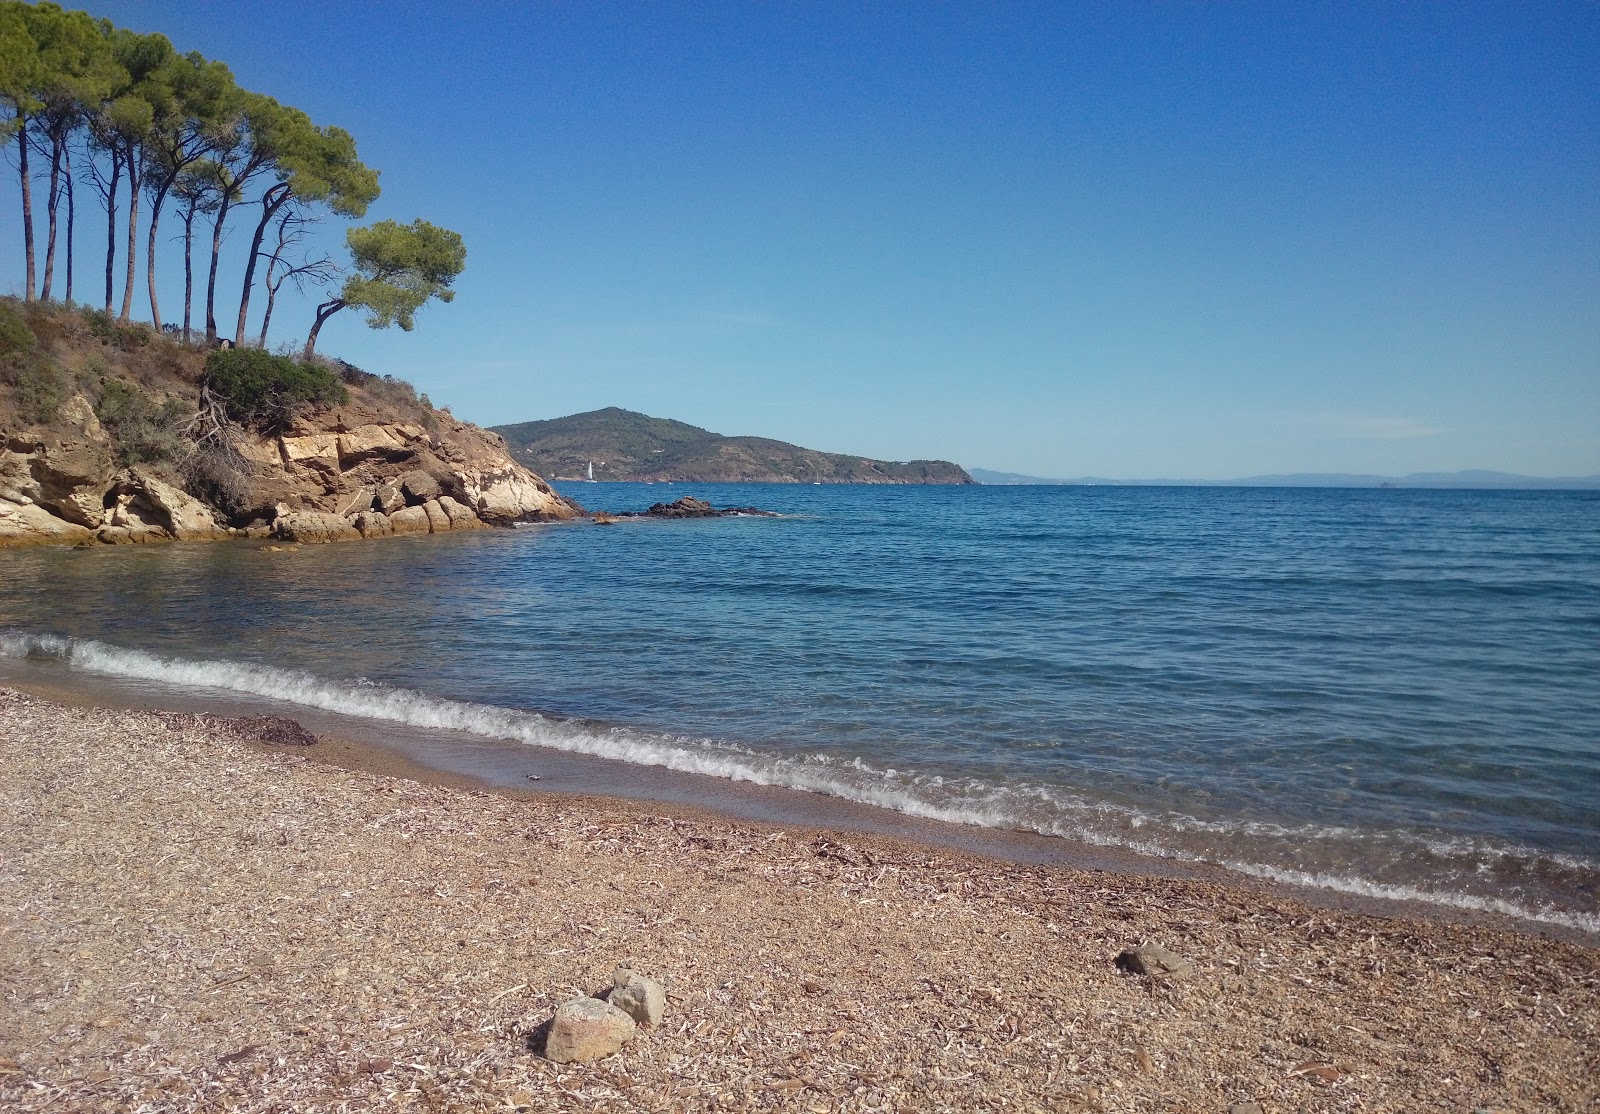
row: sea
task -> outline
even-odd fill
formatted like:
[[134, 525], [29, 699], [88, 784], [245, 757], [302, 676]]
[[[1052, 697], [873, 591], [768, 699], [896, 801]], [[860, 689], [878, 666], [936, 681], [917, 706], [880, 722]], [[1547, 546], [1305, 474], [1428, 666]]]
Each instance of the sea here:
[[556, 524], [275, 552], [258, 542], [0, 551], [0, 680], [8, 675], [121, 682], [264, 701], [459, 739], [511, 741], [536, 769], [543, 754], [604, 759], [618, 793], [653, 769], [714, 789], [732, 783], [777, 787], [931, 821], [1216, 868], [1316, 891], [1416, 902], [1600, 935], [1600, 492], [1069, 486], [995, 487], [575, 483], [557, 486], [592, 510], [631, 511], [687, 495], [778, 516]]

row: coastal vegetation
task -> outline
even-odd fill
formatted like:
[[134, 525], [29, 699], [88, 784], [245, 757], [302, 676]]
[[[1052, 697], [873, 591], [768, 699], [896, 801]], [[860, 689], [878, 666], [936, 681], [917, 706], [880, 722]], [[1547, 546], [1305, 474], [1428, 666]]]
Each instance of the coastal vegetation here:
[[0, 298], [0, 545], [110, 543], [272, 535], [289, 540], [336, 540], [401, 533], [427, 533], [535, 518], [569, 518], [576, 509], [510, 459], [500, 440], [451, 416], [405, 382], [320, 355], [292, 356], [251, 348], [205, 348], [138, 322], [124, 323], [96, 308]]
[[613, 407], [553, 419], [490, 427], [505, 439], [515, 458], [536, 472], [556, 478], [647, 481], [921, 484], [971, 484], [973, 479], [955, 463], [937, 460], [887, 461], [816, 451], [769, 438], [720, 435], [690, 424]]
[[[19, 171], [23, 257], [22, 299], [75, 305], [84, 299], [75, 248], [84, 187], [105, 216], [103, 286], [95, 284], [104, 327], [132, 325], [136, 301], [148, 300], [150, 329], [213, 345], [222, 340], [244, 346], [255, 294], [265, 292], [261, 325], [252, 342], [265, 346], [278, 294], [286, 281], [301, 287], [331, 285], [346, 269], [315, 249], [311, 228], [325, 218], [360, 219], [379, 196], [379, 172], [361, 161], [354, 136], [336, 125], [316, 123], [306, 112], [239, 85], [226, 63], [179, 50], [161, 33], [140, 34], [55, 4], [0, 0], [0, 134]], [[319, 305], [303, 351], [308, 357], [327, 318], [345, 307], [364, 309], [370, 326], [412, 328], [416, 310], [430, 298], [450, 301], [450, 285], [465, 265], [465, 249], [458, 234], [420, 220], [404, 225], [390, 220], [347, 231], [352, 265], [337, 295]], [[181, 323], [164, 318], [158, 282], [162, 219], [171, 209], [181, 225], [184, 285]], [[226, 295], [220, 260], [231, 219], [250, 232], [231, 328], [218, 322]]]

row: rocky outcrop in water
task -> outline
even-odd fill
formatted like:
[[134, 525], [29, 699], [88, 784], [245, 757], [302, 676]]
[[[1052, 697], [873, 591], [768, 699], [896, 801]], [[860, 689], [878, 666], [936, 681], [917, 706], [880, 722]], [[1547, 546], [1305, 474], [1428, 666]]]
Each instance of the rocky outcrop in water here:
[[271, 536], [294, 542], [351, 540], [575, 518], [583, 511], [514, 459], [502, 438], [435, 408], [408, 384], [327, 359], [313, 369], [336, 389], [273, 409], [266, 420], [254, 409], [233, 410], [209, 368], [208, 349], [138, 325], [111, 321], [46, 304], [0, 299], [0, 545], [124, 543]]
[[291, 425], [278, 435], [239, 437], [232, 513], [189, 494], [177, 467], [117, 467], [112, 443], [82, 393], [68, 399], [54, 424], [8, 432], [0, 443], [0, 545], [114, 543], [272, 536], [296, 542], [340, 541], [573, 518], [580, 512], [541, 479], [511, 459], [497, 436], [440, 414], [431, 430], [419, 423], [387, 421], [366, 411], [359, 401]]
[[607, 517], [619, 518], [630, 517], [644, 517], [670, 519], [737, 517], [745, 516], [766, 517], [779, 517], [776, 513], [752, 507], [742, 507], [716, 508], [704, 501], [691, 496], [686, 496], [671, 503], [656, 503], [645, 511], [617, 512]]

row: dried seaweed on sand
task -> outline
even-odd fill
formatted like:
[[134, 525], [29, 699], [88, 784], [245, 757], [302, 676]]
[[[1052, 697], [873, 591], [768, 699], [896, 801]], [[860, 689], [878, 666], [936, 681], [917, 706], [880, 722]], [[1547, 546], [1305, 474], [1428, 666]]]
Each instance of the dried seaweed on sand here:
[[[213, 718], [72, 708], [0, 689], [0, 979], [0, 1107], [9, 1110], [986, 1110], [1221, 1111], [1250, 1100], [1268, 1111], [1593, 1110], [1600, 1095], [1600, 956], [1588, 948], [1504, 932], [1329, 913], [1248, 889], [1000, 863], [888, 841], [677, 816], [632, 803], [475, 792], [329, 767], [299, 748], [269, 749]], [[664, 1020], [594, 1065], [556, 1065], [538, 1054], [541, 1031], [558, 1003], [606, 988], [619, 962], [659, 978], [668, 990]], [[1186, 977], [1135, 976], [1116, 966], [1124, 948], [1156, 942], [1194, 964]]]

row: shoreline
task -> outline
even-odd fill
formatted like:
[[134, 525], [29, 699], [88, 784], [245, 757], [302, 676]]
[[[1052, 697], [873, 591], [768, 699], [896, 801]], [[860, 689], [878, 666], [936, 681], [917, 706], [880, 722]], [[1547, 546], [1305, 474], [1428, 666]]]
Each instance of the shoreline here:
[[[52, 703], [0, 684], [0, 878], [17, 899], [0, 917], [9, 991], [0, 1029], [0, 1096], [10, 1109], [201, 1108], [225, 1095], [241, 1111], [348, 1102], [397, 1108], [839, 1109], [1220, 1110], [1255, 1101], [1265, 1110], [1433, 1109], [1588, 1110], [1600, 1093], [1600, 950], [1507, 931], [1316, 909], [1287, 896], [1220, 883], [1014, 863], [882, 837], [812, 831], [592, 797], [494, 792], [368, 771], [360, 747], [312, 758], [306, 749], [241, 742], [214, 720]], [[558, 1002], [601, 986], [615, 963], [629, 962], [668, 986], [664, 1023], [595, 1065], [556, 1065], [540, 1056], [541, 1028]], [[1186, 978], [1133, 977], [1114, 963], [1122, 948], [1154, 941], [1194, 963]]]
[[367, 774], [401, 777], [436, 786], [487, 792], [517, 798], [556, 796], [598, 807], [654, 810], [697, 821], [754, 823], [830, 836], [885, 840], [927, 852], [968, 854], [993, 863], [1099, 871], [1139, 878], [1217, 883], [1245, 893], [1288, 898], [1322, 911], [1508, 931], [1600, 950], [1600, 935], [1574, 926], [1473, 907], [1298, 884], [1244, 872], [1217, 863], [1171, 858], [1051, 835], [926, 818], [808, 790], [738, 781], [438, 728], [422, 728], [246, 694], [75, 672], [0, 659], [0, 684], [69, 705], [120, 710], [158, 709], [240, 717], [267, 712], [297, 720], [311, 729], [321, 742], [306, 753], [307, 760]]

